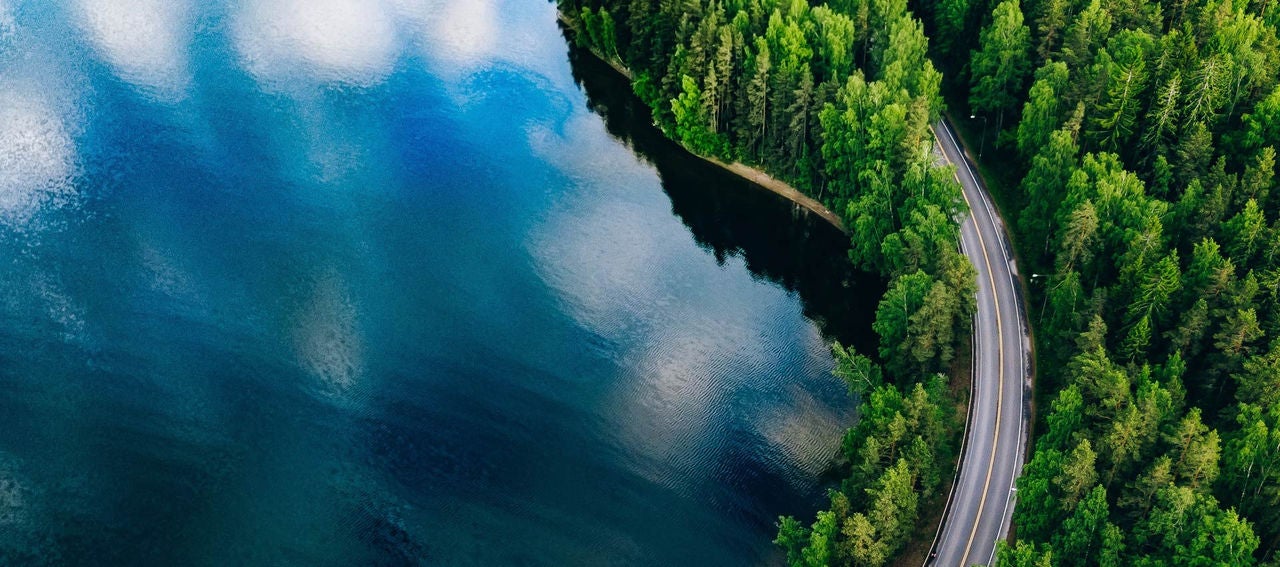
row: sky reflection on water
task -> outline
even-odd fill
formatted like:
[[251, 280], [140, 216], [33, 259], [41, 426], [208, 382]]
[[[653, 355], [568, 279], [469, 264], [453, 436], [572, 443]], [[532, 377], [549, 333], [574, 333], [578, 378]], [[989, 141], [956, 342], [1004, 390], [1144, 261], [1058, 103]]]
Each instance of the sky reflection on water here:
[[[809, 513], [821, 497], [820, 477], [851, 414], [816, 318], [845, 312], [801, 297], [817, 281], [849, 282], [849, 273], [768, 272], [800, 249], [842, 251], [840, 241], [769, 195], [744, 192], [721, 174], [668, 169], [667, 149], [639, 154], [587, 106], [548, 2], [473, 2], [233, 0], [226, 2], [0, 2], [0, 390], [0, 563], [302, 564], [753, 564], [771, 559], [772, 523], [779, 513]], [[768, 243], [734, 242], [728, 227], [762, 227]]]

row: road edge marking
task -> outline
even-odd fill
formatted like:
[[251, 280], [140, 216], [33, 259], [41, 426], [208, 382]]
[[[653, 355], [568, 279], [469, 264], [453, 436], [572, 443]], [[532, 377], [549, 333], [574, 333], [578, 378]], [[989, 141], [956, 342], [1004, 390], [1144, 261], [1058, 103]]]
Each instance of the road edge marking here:
[[[996, 407], [996, 420], [988, 467], [982, 493], [973, 525], [961, 561], [962, 566], [967, 563], [982, 515], [990, 486], [1000, 434], [1000, 423], [1002, 416], [1004, 355], [1000, 303], [989, 255], [971, 203], [957, 174], [952, 172], [961, 186], [961, 194], [969, 209], [970, 218], [974, 221], [975, 230], [988, 272], [988, 277], [992, 292], [992, 297], [996, 318], [998, 345], [998, 383]], [[945, 160], [955, 168], [955, 164], [948, 155], [945, 148], [940, 148]], [[967, 171], [976, 184], [978, 180], [966, 163]], [[941, 141], [936, 130], [930, 125], [935, 138]], [[955, 142], [954, 138], [948, 130], [948, 136]], [[984, 202], [984, 208], [988, 205]]]

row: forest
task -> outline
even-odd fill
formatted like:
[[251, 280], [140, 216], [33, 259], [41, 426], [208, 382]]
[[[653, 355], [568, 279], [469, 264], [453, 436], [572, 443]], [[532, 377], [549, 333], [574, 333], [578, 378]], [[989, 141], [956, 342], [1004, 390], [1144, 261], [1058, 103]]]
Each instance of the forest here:
[[946, 375], [967, 338], [973, 274], [956, 250], [959, 189], [932, 157], [930, 125], [945, 108], [982, 128], [986, 171], [1011, 226], [1027, 283], [1036, 350], [1038, 412], [1033, 446], [1018, 486], [1013, 542], [998, 555], [1004, 565], [1277, 565], [1280, 542], [1280, 191], [1274, 190], [1280, 128], [1280, 6], [1270, 0], [1000, 0], [836, 0], [823, 4], [761, 0], [691, 0], [680, 2], [561, 0], [561, 9], [580, 31], [577, 40], [632, 72], [636, 91], [653, 109], [656, 123], [692, 151], [755, 165], [793, 183], [840, 213], [852, 233], [851, 261], [891, 281], [873, 327], [883, 340], [873, 358], [835, 346], [838, 371], [863, 402], [861, 421], [844, 439], [847, 478], [814, 522], [783, 518], [777, 540], [792, 565], [883, 565], [915, 535], [924, 503], [944, 489], [959, 427]]
[[923, 23], [910, 14], [905, 0], [869, 4], [850, 2], [813, 6], [803, 0], [746, 0], [674, 2], [561, 0], [560, 11], [577, 31], [576, 41], [631, 74], [636, 93], [652, 110], [656, 124], [692, 152], [759, 167], [812, 195], [840, 215], [852, 234], [850, 261], [890, 282], [872, 326], [881, 338], [879, 352], [862, 354], [834, 344], [837, 373], [863, 403], [859, 421], [842, 442], [844, 481], [830, 493], [830, 506], [810, 521], [781, 517], [776, 541], [792, 565], [858, 564], [881, 565], [892, 559], [918, 532], [924, 505], [934, 503], [952, 477], [963, 414], [947, 378], [960, 351], [966, 348], [975, 289], [973, 268], [958, 250], [958, 217], [965, 205], [951, 169], [937, 164], [930, 127], [942, 111], [941, 76], [929, 59]]
[[1041, 410], [1033, 452], [1022, 474], [1015, 517], [1017, 543], [1001, 552], [1002, 565], [1276, 565], [1280, 524], [1280, 193], [1273, 191], [1280, 131], [1280, 9], [1274, 3], [1209, 0], [1099, 2], [1063, 0], [1002, 1], [991, 7], [967, 6], [964, 0], [941, 0], [919, 7], [937, 35], [955, 38], [952, 49], [935, 57], [951, 74], [957, 102], [993, 125], [999, 163], [1014, 181], [1001, 188], [1006, 212], [1016, 218], [1018, 255], [1042, 276], [1031, 284]]

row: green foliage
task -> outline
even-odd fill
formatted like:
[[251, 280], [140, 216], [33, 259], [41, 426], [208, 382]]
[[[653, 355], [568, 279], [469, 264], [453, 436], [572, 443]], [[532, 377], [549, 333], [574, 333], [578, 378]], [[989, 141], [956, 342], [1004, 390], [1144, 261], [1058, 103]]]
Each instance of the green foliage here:
[[[1031, 272], [1053, 274], [1032, 284], [1032, 305], [1043, 305], [1037, 324], [1039, 385], [1053, 387], [1034, 451], [1023, 472], [1015, 518], [1019, 542], [1001, 554], [1004, 564], [1034, 564], [1051, 551], [1054, 564], [1193, 565], [1247, 565], [1276, 559], [1280, 544], [1280, 483], [1277, 473], [1276, 407], [1280, 402], [1280, 290], [1280, 200], [1276, 192], [1276, 148], [1280, 143], [1280, 11], [1271, 6], [1231, 0], [1119, 1], [1026, 0], [1032, 33], [1023, 51], [1013, 4], [1001, 2], [984, 25], [978, 52], [966, 55], [937, 52], [955, 68], [970, 63], [972, 109], [1021, 117], [1014, 136], [1016, 155], [1003, 154], [1000, 167], [1017, 172], [1022, 208], [1015, 211], [1019, 249]], [[1031, 49], [1040, 68], [1026, 93], [1014, 88], [1015, 68]], [[1092, 481], [1104, 492], [1080, 492]]]
[[997, 564], [1009, 567], [1053, 567], [1053, 554], [1051, 550], [1039, 551], [1034, 544], [1029, 544], [1023, 541], [1018, 541], [1013, 547], [1009, 547], [1003, 540], [997, 547]]
[[1052, 548], [1059, 551], [1058, 559], [1061, 565], [1077, 566], [1081, 567], [1099, 565], [1103, 563], [1102, 559], [1112, 550], [1120, 546], [1118, 528], [1108, 521], [1109, 511], [1106, 488], [1096, 485], [1080, 503], [1063, 523], [1052, 543]]
[[1226, 495], [1238, 504], [1240, 512], [1253, 519], [1258, 530], [1269, 537], [1273, 537], [1280, 522], [1280, 405], [1256, 405], [1252, 403], [1243, 403], [1239, 407], [1235, 420], [1238, 427], [1228, 438], [1223, 456], [1223, 474], [1220, 483], [1224, 491], [1231, 491]]
[[702, 92], [693, 79], [686, 75], [682, 79], [682, 90], [680, 95], [671, 101], [671, 111], [675, 121], [675, 136], [680, 142], [693, 151], [704, 154], [719, 155], [724, 152], [720, 139], [708, 128], [708, 118]]
[[[742, 160], [808, 188], [842, 218], [853, 234], [850, 259], [891, 282], [875, 321], [882, 367], [865, 357], [836, 348], [837, 372], [864, 401], [862, 422], [844, 440], [850, 475], [813, 528], [783, 521], [778, 536], [791, 564], [884, 564], [900, 546], [901, 521], [874, 519], [892, 509], [911, 519], [904, 478], [924, 495], [951, 450], [935, 419], [910, 408], [948, 405], [931, 378], [918, 399], [912, 384], [950, 368], [968, 323], [973, 275], [955, 249], [960, 195], [949, 171], [936, 167], [927, 126], [940, 112], [940, 76], [926, 55], [932, 53], [942, 68], [968, 70], [967, 106], [990, 117], [997, 133], [1015, 119], [995, 152], [1001, 170], [1019, 178], [1012, 219], [1024, 271], [1047, 274], [1030, 285], [1039, 360], [1038, 385], [1051, 402], [1021, 479], [1015, 520], [1019, 542], [999, 554], [1005, 564], [1242, 565], [1275, 560], [1280, 544], [1280, 478], [1277, 405], [1280, 329], [1280, 191], [1276, 190], [1275, 148], [1280, 144], [1280, 3], [1237, 0], [1027, 0], [975, 5], [967, 0], [927, 0], [913, 5], [930, 25], [924, 27], [906, 11], [906, 0], [836, 0], [824, 5], [778, 0], [705, 0], [669, 2], [560, 0], [563, 12], [579, 20], [579, 41], [633, 69], [637, 91], [670, 134], [697, 152]], [[937, 35], [931, 52], [924, 28]]]
[[1280, 145], [1280, 84], [1264, 99], [1258, 102], [1252, 111], [1243, 115], [1244, 129], [1245, 133], [1244, 142], [1247, 147], [1252, 148], [1275, 147]]
[[[878, 307], [873, 328], [880, 336], [880, 356], [888, 362], [890, 371], [899, 376], [943, 372], [948, 370], [958, 345], [966, 335], [968, 318], [972, 311], [967, 300], [973, 292], [972, 286], [953, 287], [947, 281], [936, 279], [922, 270], [895, 279]], [[968, 267], [959, 278], [963, 282], [972, 281], [972, 267], [960, 260], [952, 263], [961, 268]]]
[[610, 12], [602, 7], [595, 11], [585, 6], [577, 14], [579, 22], [584, 32], [577, 36], [576, 41], [581, 46], [595, 50], [604, 57], [617, 61], [621, 59], [618, 49], [617, 38], [617, 25]]
[[[921, 505], [938, 494], [954, 458], [959, 426], [944, 377], [966, 337], [976, 288], [973, 269], [958, 250], [962, 192], [950, 169], [938, 166], [929, 125], [941, 115], [941, 75], [928, 58], [929, 44], [922, 24], [907, 11], [907, 0], [839, 0], [815, 7], [802, 0], [696, 0], [688, 2], [646, 2], [639, 0], [558, 0], [581, 45], [632, 72], [634, 89], [665, 133], [695, 153], [746, 162], [803, 188], [816, 188], [815, 197], [837, 212], [852, 233], [850, 260], [898, 283], [884, 302], [877, 330], [904, 339], [881, 350], [884, 365], [835, 344], [836, 373], [863, 402], [861, 420], [843, 439], [849, 477], [831, 494], [830, 507], [807, 526], [794, 518], [781, 518], [776, 541], [791, 565], [886, 564], [904, 546], [916, 527]], [[966, 0], [948, 0], [952, 26], [962, 26], [969, 9]]]
[[1106, 87], [1093, 113], [1091, 137], [1096, 143], [1097, 147], [1106, 151], [1117, 152], [1127, 147], [1134, 137], [1142, 96], [1147, 87], [1146, 57], [1152, 43], [1151, 37], [1144, 32], [1127, 30], [1110, 41], [1113, 55], [1106, 58]]
[[786, 552], [788, 565], [885, 565], [905, 544], [912, 534], [923, 503], [939, 493], [943, 483], [942, 464], [954, 459], [956, 422], [944, 379], [937, 375], [925, 382], [918, 382], [905, 390], [879, 382], [881, 372], [869, 359], [838, 344], [832, 347], [837, 359], [837, 372], [863, 395], [862, 414], [856, 427], [846, 434], [843, 449], [851, 471], [839, 490], [830, 492], [830, 510], [821, 512], [808, 529], [791, 517], [780, 518], [776, 543]]
[[1013, 109], [1022, 93], [1023, 84], [1030, 69], [1030, 32], [1026, 25], [1018, 0], [1003, 0], [994, 8], [991, 24], [982, 30], [980, 37], [980, 49], [973, 52], [970, 63], [970, 70], [973, 85], [969, 99], [971, 108], [983, 112], [1000, 114]]
[[883, 385], [883, 375], [880, 367], [869, 358], [836, 343], [831, 346], [837, 364], [834, 374], [844, 380], [848, 385], [851, 394], [861, 396]]
[[956, 47], [966, 27], [969, 18], [971, 7], [971, 0], [938, 0], [935, 10], [935, 24], [938, 30], [935, 35], [938, 40], [940, 51], [948, 51]]
[[1050, 136], [1058, 127], [1062, 120], [1062, 94], [1066, 89], [1069, 77], [1068, 69], [1064, 63], [1049, 61], [1036, 71], [1035, 80], [1031, 87], [1027, 104], [1023, 108], [1021, 121], [1018, 126], [1016, 142], [1018, 150], [1024, 158], [1030, 158], [1038, 154], [1049, 141]]
[[810, 530], [792, 517], [787, 516], [779, 519], [778, 530], [774, 543], [786, 552], [787, 561], [789, 565], [802, 565], [804, 561], [803, 551], [810, 540]]
[[[1019, 225], [1026, 238], [1027, 248], [1038, 254], [1047, 254], [1050, 250], [1050, 237], [1055, 227], [1053, 213], [1065, 196], [1068, 183], [1077, 164], [1078, 148], [1072, 131], [1064, 129], [1050, 133], [1047, 144], [1041, 148], [1033, 159], [1031, 169], [1022, 181], [1022, 190], [1027, 200], [1027, 213], [1020, 217]], [[1097, 215], [1082, 209], [1080, 214]], [[1095, 227], [1085, 232], [1090, 233], [1097, 228], [1095, 223], [1090, 225]]]

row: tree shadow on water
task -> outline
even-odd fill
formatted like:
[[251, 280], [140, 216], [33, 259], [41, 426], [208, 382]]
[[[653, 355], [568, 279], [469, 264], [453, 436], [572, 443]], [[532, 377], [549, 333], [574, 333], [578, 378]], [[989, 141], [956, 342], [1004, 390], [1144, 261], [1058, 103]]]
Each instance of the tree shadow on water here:
[[877, 338], [871, 330], [876, 304], [887, 286], [878, 275], [857, 270], [848, 259], [849, 238], [836, 228], [788, 200], [686, 152], [682, 147], [665, 137], [653, 123], [649, 108], [635, 96], [627, 79], [585, 49], [574, 46], [570, 40], [568, 50], [574, 79], [586, 93], [589, 109], [603, 118], [607, 131], [656, 168], [676, 216], [689, 228], [698, 244], [713, 253], [720, 264], [733, 255], [741, 257], [752, 274], [798, 294], [804, 306], [804, 315], [817, 322], [827, 340], [837, 340], [872, 356], [876, 352]]

